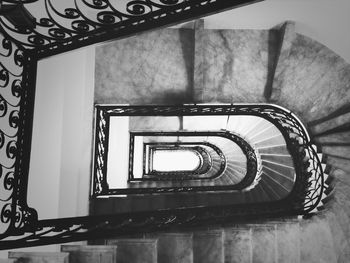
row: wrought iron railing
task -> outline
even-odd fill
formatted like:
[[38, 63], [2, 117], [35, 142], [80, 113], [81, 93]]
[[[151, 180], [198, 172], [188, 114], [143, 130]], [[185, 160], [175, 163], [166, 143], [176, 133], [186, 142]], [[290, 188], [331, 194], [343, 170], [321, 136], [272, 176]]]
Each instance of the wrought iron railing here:
[[[189, 132], [181, 131], [177, 132], [131, 132], [131, 139], [136, 134], [144, 136], [157, 136], [161, 137], [172, 136], [186, 136], [190, 137], [203, 136], [215, 136], [225, 138], [237, 144], [242, 150], [247, 159], [247, 171], [243, 180], [236, 184], [221, 186], [186, 186], [186, 182], [190, 176], [182, 177], [184, 184], [179, 187], [159, 187], [115, 189], [108, 187], [107, 170], [108, 165], [107, 160], [107, 152], [97, 150], [95, 156], [94, 178], [93, 193], [93, 197], [130, 194], [170, 193], [189, 192], [229, 190], [239, 190], [251, 185], [257, 174], [257, 158], [254, 150], [245, 140], [234, 134], [228, 131], [224, 132]], [[107, 129], [110, 117], [116, 115], [110, 115], [107, 113], [102, 115], [106, 116], [105, 120], [100, 119], [99, 121], [103, 123], [107, 123], [107, 125], [97, 125], [96, 135], [95, 137], [97, 141], [95, 144], [98, 150], [104, 147], [99, 145], [109, 145], [109, 130]], [[132, 157], [133, 149], [131, 146], [130, 150], [131, 158], [129, 158], [129, 167], [133, 167]], [[224, 165], [217, 175], [218, 176], [223, 173], [225, 167]], [[98, 111], [101, 111], [105, 111], [103, 107], [98, 107]], [[208, 180], [210, 179], [198, 178], [202, 181]], [[182, 178], [177, 176], [177, 181]], [[191, 179], [199, 179], [195, 177], [191, 177]], [[97, 115], [101, 114], [97, 111]], [[223, 160], [226, 156], [222, 156]], [[102, 132], [103, 136], [100, 135]], [[152, 113], [157, 114], [157, 112]]]
[[41, 58], [64, 52], [81, 47], [108, 40], [129, 36], [144, 31], [171, 25], [175, 23], [183, 22], [228, 9], [262, 1], [264, 0], [237, 0], [233, 1], [219, 0], [147, 0], [143, 1], [133, 0], [123, 1], [97, 0], [77, 0], [65, 1], [65, 8], [58, 8], [62, 5], [60, 0], [5, 0], [3, 4], [23, 4], [29, 14], [34, 13], [37, 15], [34, 29], [32, 23], [26, 27], [25, 26], [17, 27], [11, 23], [6, 18], [0, 17], [0, 21], [1, 31], [9, 35], [18, 45], [24, 49], [32, 50], [32, 52], [37, 58]]
[[[4, 234], [1, 243], [3, 249], [17, 247], [47, 244], [61, 242], [65, 242], [130, 233], [141, 231], [149, 231], [167, 228], [173, 226], [187, 226], [226, 221], [259, 216], [273, 216], [307, 214], [316, 207], [320, 201], [323, 189], [323, 173], [321, 165], [304, 128], [294, 114], [282, 108], [272, 105], [183, 105], [181, 106], [136, 107], [120, 106], [109, 106], [97, 111], [97, 126], [103, 128], [108, 127], [108, 114], [125, 116], [157, 114], [165, 116], [172, 115], [198, 115], [202, 114], [211, 115], [253, 115], [262, 117], [273, 123], [281, 132], [286, 140], [288, 149], [293, 157], [297, 178], [293, 190], [287, 198], [277, 202], [253, 204], [245, 206], [220, 206], [216, 207], [184, 208], [147, 212], [141, 212], [104, 216], [98, 216], [58, 219], [36, 221], [34, 217], [21, 227], [13, 228]], [[106, 150], [103, 145], [99, 146], [103, 141], [96, 144], [97, 157], [99, 151], [103, 154]], [[104, 170], [104, 164], [99, 162], [105, 158], [101, 156], [96, 159], [98, 169]], [[103, 133], [97, 133], [96, 137], [99, 141], [107, 136]], [[11, 237], [6, 239], [6, 235], [19, 235], [15, 238]], [[18, 217], [13, 215], [11, 220], [16, 221]], [[311, 164], [308, 157], [314, 160]]]
[[[95, 11], [94, 22], [90, 23], [78, 7], [67, 8], [61, 12], [54, 11], [49, 0], [41, 1], [28, 0], [4, 1], [7, 3], [23, 3], [26, 8], [28, 3], [36, 2], [40, 5], [45, 3], [43, 16], [37, 19], [36, 28], [20, 30], [1, 17], [0, 86], [0, 170], [1, 174], [0, 221], [0, 249], [32, 246], [108, 237], [116, 235], [155, 230], [178, 226], [189, 226], [234, 220], [241, 218], [261, 216], [308, 214], [319, 205], [324, 189], [324, 179], [321, 164], [304, 127], [294, 114], [282, 108], [270, 105], [181, 106], [163, 107], [110, 107], [96, 115], [97, 124], [103, 129], [108, 129], [108, 124], [105, 120], [108, 113], [129, 116], [136, 113], [140, 115], [155, 111], [160, 115], [183, 114], [191, 115], [204, 114], [215, 115], [226, 114], [253, 115], [265, 118], [277, 126], [288, 143], [288, 148], [293, 157], [298, 176], [293, 191], [283, 202], [234, 207], [230, 206], [207, 207], [121, 214], [105, 216], [93, 216], [42, 220], [38, 220], [36, 210], [27, 206], [27, 191], [32, 129], [37, 61], [42, 58], [106, 40], [125, 37], [143, 31], [181, 22], [218, 11], [258, 1], [195, 0], [191, 1], [160, 1], [156, 6], [153, 1], [129, 1], [124, 18], [111, 8], [109, 1], [89, 1], [81, 0], [80, 2]], [[103, 142], [95, 144], [96, 155], [100, 153], [101, 158], [96, 159], [97, 176], [103, 178], [105, 158], [103, 154], [108, 151], [108, 145], [104, 144], [106, 134], [98, 133], [98, 139]], [[68, 27], [61, 25], [60, 19], [65, 20]], [[100, 190], [104, 188], [102, 183]]]

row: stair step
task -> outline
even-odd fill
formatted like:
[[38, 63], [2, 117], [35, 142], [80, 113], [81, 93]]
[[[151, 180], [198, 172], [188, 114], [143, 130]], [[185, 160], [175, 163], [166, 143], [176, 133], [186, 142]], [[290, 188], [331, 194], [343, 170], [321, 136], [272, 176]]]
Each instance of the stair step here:
[[184, 116], [183, 119], [183, 129], [191, 131], [203, 131], [218, 130], [225, 129], [226, 127], [228, 116], [223, 115], [219, 116]]
[[327, 156], [327, 165], [329, 165], [336, 168], [341, 168], [339, 169], [343, 170], [347, 172], [350, 172], [350, 161], [347, 159], [336, 157], [331, 156]]
[[341, 126], [346, 123], [349, 123], [350, 121], [350, 113], [347, 113], [336, 116], [330, 119], [315, 125], [314, 125], [310, 128], [313, 134], [321, 134], [330, 130], [336, 129], [337, 127]]
[[335, 252], [337, 256], [337, 262], [347, 262], [349, 258], [348, 255], [350, 255], [350, 248], [349, 241], [347, 238], [346, 234], [349, 224], [349, 220], [346, 221], [348, 222], [339, 222], [344, 220], [339, 218], [338, 217], [335, 213], [327, 211], [327, 213], [325, 213], [325, 218], [327, 221], [333, 238], [333, 242], [335, 250]]
[[22, 262], [23, 263], [23, 260], [19, 259], [4, 259], [0, 258], [0, 263], [21, 263]]
[[242, 228], [236, 227], [238, 228], [225, 228], [225, 239], [224, 243], [225, 257], [225, 263], [252, 263], [252, 242], [251, 229], [247, 228]]
[[78, 245], [61, 245], [61, 252], [69, 252], [69, 263], [100, 263], [117, 262], [117, 246], [90, 245], [84, 246]]
[[195, 232], [193, 236], [193, 263], [224, 263], [224, 238], [223, 231], [218, 230], [218, 231], [211, 230], [209, 231]]
[[334, 144], [334, 145], [341, 144], [349, 144], [350, 142], [350, 132], [348, 131], [343, 131], [345, 132], [340, 132], [332, 134], [323, 135], [319, 136], [316, 136], [315, 141], [315, 142], [319, 143], [323, 145], [327, 145]]
[[253, 136], [249, 137], [247, 137], [248, 140], [254, 143], [254, 142], [258, 142], [263, 140], [266, 138], [278, 136], [282, 136], [281, 132], [277, 129], [278, 128], [271, 124], [269, 126], [261, 130], [259, 128], [257, 131]]
[[294, 167], [294, 163], [292, 157], [289, 155], [267, 155], [261, 154], [261, 160], [264, 161], [264, 160], [270, 162], [276, 163], [289, 166], [292, 167]]
[[[301, 229], [300, 234], [300, 256], [301, 262], [308, 262], [312, 263], [321, 262], [326, 262], [333, 263], [337, 262], [334, 248], [332, 235], [329, 226], [325, 220], [322, 220], [316, 217], [309, 220], [302, 221], [300, 225]], [[310, 245], [314, 243], [316, 245]]]
[[322, 147], [322, 151], [324, 154], [331, 155], [335, 157], [337, 156], [338, 157], [343, 158], [349, 160], [350, 152], [350, 146], [348, 145], [346, 146], [326, 146]]
[[117, 263], [131, 263], [129, 262], [138, 263], [157, 263], [158, 258], [157, 251], [157, 239], [111, 239], [106, 241], [106, 245], [112, 245], [117, 246]]
[[21, 262], [32, 263], [69, 263], [69, 253], [61, 252], [14, 252], [10, 251], [7, 256], [10, 258], [22, 259], [23, 261], [18, 260]]
[[286, 185], [284, 185], [272, 177], [269, 176], [264, 173], [262, 173], [260, 182], [264, 181], [270, 186], [273, 188], [274, 192], [278, 194], [280, 200], [281, 199], [287, 196], [293, 188], [294, 187], [289, 187]]
[[178, 131], [180, 128], [180, 121], [179, 117], [175, 116], [133, 116], [129, 118], [129, 130], [132, 131]]
[[289, 178], [294, 178], [295, 176], [295, 171], [293, 167], [286, 166], [275, 163], [263, 161], [262, 162], [263, 167], [266, 167], [267, 170], [271, 170], [274, 171], [279, 174], [284, 175]]
[[282, 222], [276, 224], [276, 231], [277, 249], [276, 247], [277, 253], [277, 262], [300, 263], [300, 233], [299, 222]]
[[275, 225], [268, 226], [270, 225], [262, 225], [258, 226], [252, 227], [252, 262], [255, 263], [273, 263], [273, 262], [277, 263], [276, 258], [276, 242], [277, 244], [276, 237]]
[[244, 131], [242, 131], [242, 135], [249, 140], [250, 140], [259, 134], [272, 126], [272, 124], [266, 120], [262, 118], [259, 118], [253, 125], [246, 130]]
[[158, 239], [158, 249], [157, 247], [158, 255], [158, 262], [171, 263], [179, 263], [177, 262], [186, 263], [193, 263], [193, 233], [160, 233], [158, 234], [149, 234], [150, 237]]
[[275, 154], [286, 155], [290, 155], [290, 154], [287, 149], [285, 143], [284, 143], [280, 145], [272, 145], [264, 147], [258, 147], [260, 155], [261, 154]]
[[253, 141], [253, 144], [254, 142], [256, 148], [267, 147], [273, 146], [276, 145], [281, 145], [285, 144], [285, 140], [281, 133], [280, 135], [265, 138], [258, 141]]

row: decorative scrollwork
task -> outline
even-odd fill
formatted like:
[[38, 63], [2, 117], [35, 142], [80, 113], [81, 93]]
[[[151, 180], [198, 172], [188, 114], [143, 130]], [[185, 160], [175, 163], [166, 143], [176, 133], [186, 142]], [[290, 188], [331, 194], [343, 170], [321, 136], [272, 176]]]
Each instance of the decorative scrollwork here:
[[1, 69], [0, 72], [0, 86], [2, 87], [6, 87], [8, 85], [9, 81], [9, 72], [5, 69]]
[[7, 204], [3, 206], [1, 212], [0, 216], [1, 222], [5, 224], [9, 223], [12, 218], [11, 216], [12, 214], [12, 205], [11, 203], [7, 203]]
[[[209, 12], [213, 12], [241, 5], [243, 1], [235, 2], [237, 1], [215, 0], [195, 0], [191, 1], [181, 0], [135, 0], [121, 1], [99, 0], [76, 0], [66, 3], [70, 5], [61, 10], [57, 7], [61, 6], [53, 0], [45, 0], [41, 1], [30, 0], [26, 1], [17, 1], [23, 4], [30, 14], [35, 14], [34, 9], [45, 10], [40, 17], [36, 17], [36, 28], [26, 27], [17, 28], [10, 23], [5, 19], [1, 19], [0, 24], [3, 30], [15, 39], [27, 49], [32, 49], [37, 55], [44, 56], [61, 52], [68, 49], [74, 49], [92, 43], [100, 42], [102, 35], [104, 40], [120, 37], [153, 28], [158, 24], [162, 26], [187, 19], [188, 13], [195, 13], [198, 15], [203, 15]], [[7, 48], [11, 48], [7, 41], [2, 45]], [[256, 2], [253, 0], [246, 0], [246, 4]], [[35, 2], [37, 3], [30, 5], [25, 4]]]
[[[0, 220], [4, 227], [0, 229], [1, 249], [74, 241], [139, 231], [155, 230], [172, 225], [196, 225], [207, 221], [223, 222], [228, 218], [245, 218], [259, 214], [281, 214], [292, 211], [299, 214], [306, 214], [313, 210], [320, 201], [323, 190], [323, 170], [304, 127], [292, 113], [278, 107], [255, 105], [225, 106], [205, 106], [157, 107], [153, 109], [142, 107], [131, 109], [120, 107], [116, 109], [111, 108], [97, 118], [101, 131], [109, 130], [105, 115], [112, 114], [130, 115], [135, 114], [146, 114], [155, 110], [160, 114], [186, 114], [190, 115], [203, 114], [241, 114], [262, 116], [277, 125], [289, 144], [290, 149], [295, 155], [295, 160], [301, 180], [294, 193], [296, 202], [292, 207], [284, 207], [283, 203], [279, 205], [263, 204], [243, 208], [221, 207], [182, 209], [131, 214], [46, 220], [38, 221], [37, 212], [27, 206], [25, 198], [29, 157], [32, 113], [30, 109], [33, 95], [29, 90], [35, 82], [35, 69], [30, 69], [29, 65], [36, 67], [36, 63], [30, 64], [27, 60], [29, 56], [34, 60], [102, 41], [123, 37], [150, 29], [188, 20], [192, 12], [198, 16], [241, 5], [244, 1], [210, 0], [131, 0], [117, 7], [107, 0], [75, 0], [75, 5], [59, 12], [51, 4], [50, 0], [39, 1], [33, 0], [4, 0], [3, 2], [16, 4], [21, 3], [31, 12], [31, 6], [25, 4], [34, 3], [44, 5], [45, 14], [37, 18], [36, 28], [16, 28], [7, 19], [0, 18], [0, 25], [2, 32], [0, 59], [3, 68], [0, 72], [0, 120], [1, 124], [0, 135], [0, 151], [10, 162], [0, 164], [2, 187], [7, 196], [0, 200]], [[105, 131], [97, 134], [98, 146], [94, 150], [103, 155], [108, 149]], [[105, 161], [102, 157], [96, 160], [98, 181], [106, 182], [104, 177]], [[101, 185], [101, 192], [109, 188], [106, 183]], [[11, 134], [7, 134], [9, 130], [1, 127], [11, 127]], [[9, 98], [8, 93], [19, 99]], [[252, 3], [257, 1], [251, 0], [244, 3]], [[306, 155], [309, 161], [303, 161]], [[78, 3], [85, 5], [85, 9]]]
[[19, 49], [16, 49], [16, 50], [14, 54], [14, 59], [15, 65], [20, 66], [18, 67], [23, 67], [23, 59], [24, 59], [23, 55], [23, 51]]
[[152, 6], [146, 2], [137, 0], [135, 0], [127, 3], [126, 8], [127, 12], [132, 15], [137, 16], [143, 15], [152, 11]]
[[15, 140], [11, 140], [7, 145], [6, 150], [6, 154], [9, 159], [14, 159], [16, 157], [17, 149], [17, 142]]
[[22, 81], [19, 79], [17, 79], [12, 82], [11, 91], [12, 95], [17, 98], [20, 98], [22, 89]]
[[18, 128], [19, 118], [19, 113], [16, 109], [14, 112], [13, 110], [10, 114], [9, 120], [9, 124], [11, 128]]
[[109, 25], [115, 24], [117, 22], [121, 21], [121, 17], [117, 15], [113, 12], [107, 11], [102, 12], [98, 13], [97, 18], [98, 21], [104, 24]]
[[12, 44], [10, 40], [6, 38], [3, 38], [2, 42], [2, 46], [3, 50], [5, 50], [8, 52], [6, 53], [1, 53], [2, 56], [9, 56], [12, 52]]
[[1, 96], [0, 98], [0, 117], [4, 117], [7, 113], [7, 112], [8, 107], [6, 102]]
[[5, 137], [3, 136], [5, 136], [3, 132], [0, 130], [0, 150], [4, 145], [5, 141]]
[[4, 185], [4, 189], [8, 191], [13, 189], [14, 185], [14, 173], [12, 172], [8, 172], [5, 176], [3, 183]]

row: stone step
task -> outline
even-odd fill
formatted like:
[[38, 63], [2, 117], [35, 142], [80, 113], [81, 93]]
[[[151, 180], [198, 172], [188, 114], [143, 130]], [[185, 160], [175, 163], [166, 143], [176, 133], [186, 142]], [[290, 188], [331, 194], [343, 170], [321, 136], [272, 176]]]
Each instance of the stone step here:
[[321, 262], [326, 262], [333, 263], [337, 262], [337, 256], [335, 252], [332, 235], [330, 228], [326, 220], [322, 220], [314, 216], [311, 220], [305, 220], [300, 223], [300, 258], [301, 262], [308, 262], [312, 263]]
[[317, 136], [317, 135], [322, 134], [330, 134], [339, 127], [343, 126], [342, 125], [350, 122], [350, 113], [346, 113], [339, 115], [326, 120], [319, 123], [318, 124], [310, 125], [310, 129], [312, 133], [313, 134]]
[[290, 154], [286, 147], [286, 145], [285, 143], [281, 145], [273, 145], [259, 148], [259, 152], [262, 156], [264, 154], [266, 155], [270, 154], [277, 155], [290, 155]]
[[290, 37], [284, 39], [279, 57], [273, 82], [273, 89], [271, 101], [285, 107], [299, 115], [307, 122], [318, 120], [324, 118], [342, 106], [348, 105], [350, 98], [348, 90], [350, 81], [350, 65], [335, 53], [323, 45], [312, 39], [297, 33], [292, 29], [285, 33]]
[[194, 232], [193, 237], [193, 263], [224, 263], [224, 234], [222, 230], [208, 230], [206, 231], [200, 231]]
[[11, 250], [8, 254], [8, 258], [20, 259], [19, 262], [34, 263], [69, 263], [69, 253], [63, 252], [11, 252]]
[[327, 155], [330, 155], [334, 157], [338, 157], [346, 159], [348, 159], [350, 163], [350, 145], [346, 145], [344, 146], [323, 146], [322, 148], [322, 152]]
[[224, 228], [225, 234], [224, 246], [225, 256], [225, 263], [252, 263], [252, 240], [251, 229], [247, 227], [234, 227], [230, 228]]
[[272, 177], [264, 173], [262, 173], [260, 182], [259, 183], [263, 181], [266, 182], [267, 185], [272, 188], [274, 193], [278, 194], [279, 199], [282, 199], [282, 197], [286, 197], [291, 191], [294, 188], [292, 187], [288, 187], [288, 186], [283, 184]]
[[193, 257], [193, 233], [161, 233], [157, 234], [150, 234], [146, 236], [158, 239], [158, 245], [157, 249], [158, 253], [158, 262], [171, 263], [179, 263], [177, 262], [186, 263], [193, 263], [194, 258]]
[[269, 147], [277, 145], [284, 145], [285, 143], [284, 136], [283, 138], [282, 134], [277, 135], [272, 137], [268, 137], [263, 139], [259, 141], [255, 141], [253, 142], [258, 149], [262, 148]]
[[229, 116], [229, 118], [226, 129], [230, 131], [232, 131], [238, 134], [243, 137], [246, 137], [246, 134], [257, 129], [263, 122], [266, 122], [266, 120], [262, 118], [254, 116], [247, 116], [239, 115], [237, 116]]
[[248, 140], [253, 143], [259, 142], [264, 140], [264, 139], [282, 135], [280, 131], [274, 125], [270, 124], [269, 125], [269, 126], [265, 128], [260, 128], [260, 127], [255, 131], [256, 133], [249, 137], [247, 137]]
[[289, 178], [294, 178], [295, 171], [293, 167], [282, 165], [275, 163], [264, 161], [262, 161], [263, 170], [265, 168], [267, 169], [265, 170], [270, 170], [274, 171], [279, 174], [283, 175]]
[[262, 172], [263, 172], [274, 178], [278, 178], [278, 180], [282, 182], [285, 185], [289, 187], [292, 187], [295, 180], [295, 175], [292, 173], [287, 173], [277, 172], [277, 171], [270, 168], [266, 166], [263, 166], [262, 168]]
[[292, 157], [289, 155], [270, 155], [266, 155], [262, 154], [261, 157], [261, 159], [266, 161], [280, 164], [285, 165], [292, 167], [294, 167], [294, 163]]
[[251, 126], [253, 127], [249, 129], [246, 130], [248, 131], [242, 131], [242, 135], [250, 141], [256, 136], [260, 134], [262, 132], [269, 128], [274, 127], [272, 124], [264, 119], [262, 121], [258, 121], [255, 126]]
[[350, 178], [349, 173], [342, 170], [343, 169], [331, 168], [329, 172], [330, 176], [335, 178], [340, 183], [346, 184], [350, 186]]
[[[331, 233], [333, 240], [334, 247], [336, 256], [337, 256], [337, 262], [347, 262], [349, 259], [350, 254], [350, 250], [349, 241], [347, 237], [346, 232], [348, 232], [349, 220], [347, 216], [345, 214], [345, 217], [339, 213], [337, 215], [333, 212], [330, 211], [332, 210], [327, 210], [327, 211], [324, 215], [325, 220], [327, 220]], [[338, 216], [342, 216], [344, 218], [339, 218]]]
[[158, 263], [157, 254], [157, 239], [110, 239], [106, 241], [106, 245], [112, 245], [117, 247], [117, 263], [131, 263], [129, 262], [138, 263]]
[[276, 248], [277, 241], [276, 240], [276, 236], [275, 225], [269, 225], [259, 225], [252, 227], [252, 263], [265, 263], [269, 262], [273, 263], [277, 263], [277, 259], [276, 257], [277, 253]]
[[61, 252], [69, 252], [69, 263], [104, 263], [117, 262], [117, 246], [90, 245], [84, 246], [80, 245], [61, 245]]
[[10, 259], [6, 259], [0, 258], [0, 263], [21, 263], [21, 262], [23, 263], [23, 260], [21, 259], [14, 259], [16, 258]]
[[183, 119], [183, 128], [184, 130], [193, 131], [218, 131], [226, 128], [228, 117], [229, 116], [224, 115], [218, 116], [184, 116]]
[[132, 131], [176, 131], [180, 130], [180, 118], [177, 116], [131, 116], [133, 117], [129, 117], [129, 130]]
[[346, 145], [350, 144], [350, 132], [346, 131], [348, 132], [343, 131], [345, 132], [339, 132], [330, 134], [326, 134], [318, 136], [317, 136], [314, 138], [315, 142], [316, 142], [322, 145], [342, 145], [346, 144]]
[[301, 263], [300, 258], [300, 230], [298, 221], [294, 222], [286, 221], [288, 222], [280, 222], [276, 224], [276, 237], [277, 245], [276, 249], [277, 253], [277, 257], [276, 258], [277, 262], [300, 263]]
[[327, 165], [329, 165], [329, 166], [343, 170], [345, 172], [350, 172], [350, 161], [347, 159], [331, 156], [328, 155], [326, 158], [327, 158]]

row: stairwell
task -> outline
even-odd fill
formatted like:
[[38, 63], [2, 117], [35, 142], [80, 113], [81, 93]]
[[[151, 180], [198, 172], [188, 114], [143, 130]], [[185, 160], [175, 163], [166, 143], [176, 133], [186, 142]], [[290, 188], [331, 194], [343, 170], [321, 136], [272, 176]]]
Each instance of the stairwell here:
[[[143, 94], [147, 103], [168, 102], [161, 99], [168, 94], [177, 94], [176, 99], [187, 103], [187, 94], [193, 94], [191, 102], [240, 103], [250, 103], [265, 102], [281, 105], [296, 113], [305, 123], [315, 144], [322, 160], [327, 177], [328, 196], [323, 201], [323, 205], [315, 215], [309, 218], [283, 218], [263, 219], [195, 229], [178, 229], [160, 233], [141, 233], [136, 236], [129, 236], [110, 240], [96, 241], [94, 245], [61, 246], [62, 253], [47, 254], [23, 252], [10, 252], [8, 262], [105, 262], [164, 263], [179, 262], [187, 263], [278, 262], [350, 262], [350, 256], [350, 127], [349, 101], [350, 97], [350, 65], [326, 47], [307, 37], [296, 33], [293, 22], [288, 22], [270, 30], [207, 30], [198, 22], [194, 31], [183, 33], [195, 38], [194, 53], [193, 69], [186, 61], [185, 67], [195, 73], [192, 81], [195, 88], [191, 92], [165, 86], [163, 91], [154, 92], [156, 95], [152, 101], [152, 94]], [[287, 177], [286, 182], [293, 176], [288, 170], [290, 165], [287, 157], [283, 163], [275, 164], [276, 157], [287, 156], [282, 144], [267, 127], [256, 132], [251, 124], [246, 127], [238, 125], [257, 146], [263, 160], [262, 176], [269, 180], [275, 176]], [[142, 99], [131, 93], [126, 101], [116, 95], [114, 99], [105, 91], [97, 92], [96, 102], [140, 103]], [[138, 89], [142, 79], [134, 79], [130, 87], [134, 88], [130, 93]], [[167, 36], [182, 34], [180, 29], [164, 31]], [[127, 39], [114, 44], [121, 50], [129, 44]], [[272, 142], [261, 138], [265, 132], [271, 137]], [[154, 78], [155, 86], [162, 83], [163, 79]], [[123, 83], [127, 86], [132, 82], [123, 78]], [[102, 84], [105, 88], [111, 80], [107, 80]], [[161, 33], [151, 33], [150, 39]], [[189, 42], [188, 38], [179, 43]], [[118, 87], [113, 92], [118, 95]], [[96, 214], [104, 211], [96, 209]], [[287, 168], [282, 172], [280, 167]]]

